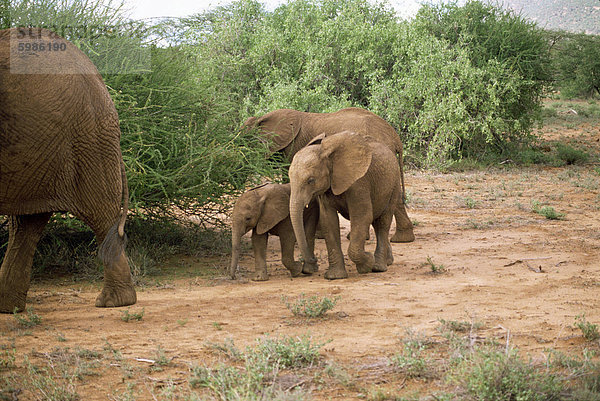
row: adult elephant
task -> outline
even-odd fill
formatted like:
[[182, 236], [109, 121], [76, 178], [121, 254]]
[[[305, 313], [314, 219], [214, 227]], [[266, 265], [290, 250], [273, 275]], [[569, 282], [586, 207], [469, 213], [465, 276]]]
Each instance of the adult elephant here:
[[332, 135], [344, 131], [351, 131], [363, 136], [369, 136], [384, 144], [397, 155], [401, 173], [400, 175], [402, 192], [394, 211], [394, 216], [396, 220], [396, 230], [391, 239], [392, 242], [410, 242], [414, 241], [413, 225], [407, 214], [404, 201], [403, 147], [400, 138], [392, 126], [383, 119], [370, 111], [359, 108], [347, 108], [331, 113], [311, 113], [288, 109], [278, 109], [259, 117], [249, 117], [243, 125], [248, 129], [258, 128], [260, 134], [270, 140], [272, 152], [281, 152], [290, 160], [301, 149], [320, 134]]
[[104, 287], [96, 302], [96, 307], [113, 307], [135, 304], [136, 296], [124, 247], [125, 238], [124, 227], [128, 205], [127, 183], [120, 147], [120, 131], [117, 112], [101, 77], [89, 58], [72, 44], [46, 29], [15, 29], [0, 31], [0, 214], [8, 215], [9, 241], [0, 270], [0, 312], [12, 313], [25, 307], [34, 253], [43, 229], [54, 211], [68, 211], [82, 220], [92, 228], [100, 245], [98, 254], [104, 265]]

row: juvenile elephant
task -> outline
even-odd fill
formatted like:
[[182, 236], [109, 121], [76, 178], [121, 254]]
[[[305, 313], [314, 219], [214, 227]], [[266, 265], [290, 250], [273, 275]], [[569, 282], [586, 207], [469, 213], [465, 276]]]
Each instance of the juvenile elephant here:
[[[290, 184], [266, 184], [250, 190], [242, 194], [235, 203], [231, 218], [232, 232], [232, 256], [229, 274], [234, 280], [239, 260], [241, 237], [252, 229], [252, 243], [255, 260], [255, 271], [252, 279], [256, 281], [264, 281], [268, 279], [266, 256], [267, 243], [269, 234], [279, 236], [281, 245], [282, 263], [290, 272], [292, 277], [298, 277], [303, 270], [302, 265], [294, 260], [294, 248], [296, 240], [289, 215]], [[316, 202], [310, 202], [307, 208], [303, 210], [301, 219], [306, 227], [306, 243], [312, 255], [314, 248], [314, 237], [318, 216], [318, 206]], [[304, 273], [312, 274], [313, 270]]]
[[[304, 240], [304, 229], [301, 218], [303, 208], [317, 197], [319, 203], [322, 228], [324, 228], [328, 253], [329, 267], [324, 277], [328, 279], [347, 278], [341, 246], [338, 213], [350, 220], [351, 228], [348, 255], [355, 264], [359, 273], [386, 271], [389, 264], [394, 262], [388, 235], [394, 208], [401, 193], [400, 182], [400, 171], [395, 155], [387, 146], [355, 133], [346, 131], [332, 136], [321, 135], [294, 155], [289, 172], [291, 188], [290, 215], [295, 234], [298, 239], [303, 258], [308, 265], [316, 265], [316, 259]], [[374, 255], [364, 251], [365, 239], [371, 224], [374, 226], [377, 243]]]
[[351, 131], [363, 136], [368, 136], [384, 144], [398, 156], [398, 163], [400, 167], [400, 176], [399, 181], [402, 193], [397, 202], [394, 212], [396, 223], [396, 230], [390, 241], [395, 242], [414, 242], [413, 224], [407, 214], [404, 199], [403, 147], [400, 138], [392, 126], [383, 119], [370, 111], [359, 108], [347, 108], [331, 113], [310, 113], [287, 109], [278, 109], [259, 117], [249, 117], [244, 124], [245, 129], [257, 128], [260, 134], [270, 140], [272, 152], [282, 152], [289, 160], [313, 139], [322, 133], [329, 136], [344, 131]]
[[[0, 270], [0, 312], [12, 313], [25, 307], [34, 253], [40, 236], [52, 213], [58, 211], [69, 211], [92, 228], [100, 245], [98, 254], [104, 265], [104, 288], [96, 300], [96, 307], [113, 307], [135, 304], [136, 296], [124, 247], [125, 238], [124, 227], [128, 206], [127, 182], [121, 153], [118, 115], [104, 83], [95, 66], [77, 47], [48, 30], [20, 28], [0, 31], [0, 214], [8, 215], [9, 241]], [[24, 41], [57, 44], [57, 51], [21, 51], [18, 45]]]

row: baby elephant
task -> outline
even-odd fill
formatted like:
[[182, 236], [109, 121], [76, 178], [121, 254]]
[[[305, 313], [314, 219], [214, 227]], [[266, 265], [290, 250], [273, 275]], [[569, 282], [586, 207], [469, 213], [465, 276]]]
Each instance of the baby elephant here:
[[[294, 260], [294, 246], [296, 240], [289, 215], [290, 184], [274, 184], [270, 183], [248, 190], [239, 197], [234, 206], [231, 218], [232, 232], [232, 255], [229, 273], [232, 279], [235, 279], [240, 253], [241, 237], [252, 229], [252, 244], [255, 260], [255, 272], [251, 280], [258, 281], [264, 281], [268, 279], [266, 256], [268, 234], [279, 236], [281, 245], [282, 263], [290, 272], [292, 277], [298, 277], [303, 271], [302, 264]], [[306, 240], [310, 249], [314, 251], [314, 235], [318, 219], [318, 206], [317, 202], [313, 202], [304, 210], [303, 218], [306, 229]], [[313, 272], [308, 270], [303, 272], [309, 274]]]

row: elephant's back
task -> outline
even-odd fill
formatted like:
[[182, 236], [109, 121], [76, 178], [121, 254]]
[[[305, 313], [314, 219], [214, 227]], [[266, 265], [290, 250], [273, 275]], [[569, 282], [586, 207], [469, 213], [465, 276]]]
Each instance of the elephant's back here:
[[311, 118], [316, 125], [312, 131], [326, 132], [328, 134], [334, 134], [346, 131], [355, 132], [364, 136], [368, 136], [385, 145], [395, 153], [401, 154], [402, 150], [402, 143], [400, 138], [393, 127], [386, 121], [374, 113], [365, 109], [354, 107], [350, 107], [331, 113], [324, 113], [319, 115], [316, 113], [312, 113]]

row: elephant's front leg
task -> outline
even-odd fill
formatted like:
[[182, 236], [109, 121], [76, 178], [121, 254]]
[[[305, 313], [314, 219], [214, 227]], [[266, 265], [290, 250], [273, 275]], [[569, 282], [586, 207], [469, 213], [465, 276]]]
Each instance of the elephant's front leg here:
[[286, 224], [279, 231], [279, 235], [281, 247], [282, 261], [283, 265], [288, 269], [292, 277], [297, 277], [301, 275], [303, 268], [302, 263], [295, 261], [294, 257], [295, 237], [291, 223], [288, 218], [285, 222]]
[[370, 202], [362, 202], [353, 205], [349, 205], [349, 214], [351, 226], [350, 239], [348, 250], [348, 256], [356, 265], [357, 271], [362, 274], [371, 272], [375, 263], [373, 254], [364, 250], [365, 246], [365, 242], [368, 235], [370, 226], [372, 222], [372, 208]]
[[256, 233], [255, 229], [253, 229], [251, 238], [253, 250], [255, 261], [255, 271], [251, 279], [254, 281], [264, 281], [268, 280], [267, 265], [266, 258], [268, 238], [268, 233], [260, 234]]
[[44, 213], [42, 214], [15, 216], [9, 216], [9, 240], [5, 256], [0, 271], [0, 312], [5, 313], [12, 313], [16, 310], [21, 311], [25, 309], [26, 302], [26, 298], [30, 283], [30, 277], [34, 254], [37, 244], [45, 226], [50, 218], [51, 213]]
[[348, 276], [345, 266], [341, 243], [339, 224], [339, 218], [336, 210], [332, 205], [325, 195], [319, 197], [320, 215], [321, 226], [324, 231], [328, 255], [329, 266], [327, 271], [324, 276], [327, 279], [340, 279], [347, 278]]

